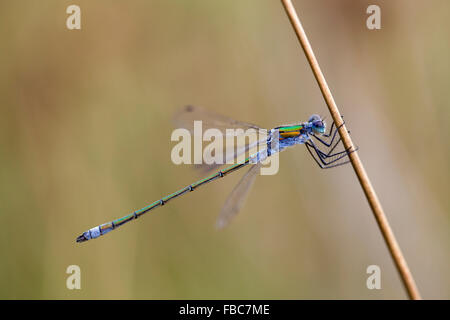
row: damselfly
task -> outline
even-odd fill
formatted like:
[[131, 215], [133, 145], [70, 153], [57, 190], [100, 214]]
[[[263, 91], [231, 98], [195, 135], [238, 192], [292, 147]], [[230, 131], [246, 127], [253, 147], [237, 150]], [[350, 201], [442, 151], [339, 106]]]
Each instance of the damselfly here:
[[[246, 166], [251, 164], [251, 168], [241, 179], [228, 197], [217, 219], [217, 227], [224, 227], [239, 212], [250, 189], [254, 182], [263, 160], [294, 145], [304, 144], [316, 163], [323, 169], [339, 166], [349, 162], [348, 155], [355, 150], [344, 149], [343, 151], [337, 151], [338, 145], [342, 145], [341, 138], [337, 135], [339, 127], [333, 122], [328, 133], [326, 133], [326, 124], [323, 118], [317, 115], [312, 115], [307, 122], [288, 125], [279, 126], [267, 131], [268, 135], [252, 145], [248, 144], [236, 150], [230, 157], [234, 159], [256, 146], [262, 146], [259, 151], [247, 156], [244, 160], [220, 170], [209, 176], [193, 183], [142, 208], [131, 213], [126, 216], [90, 229], [77, 237], [76, 242], [82, 242], [96, 238], [140, 217], [147, 212], [164, 205], [169, 201], [180, 196], [195, 190], [199, 187]], [[226, 129], [235, 128], [263, 130], [255, 125], [238, 121], [210, 112], [198, 107], [187, 106], [176, 115], [175, 120], [177, 125], [193, 131], [192, 124], [194, 120], [202, 120], [203, 125], [225, 131]], [[207, 166], [209, 170], [222, 166], [219, 164]]]

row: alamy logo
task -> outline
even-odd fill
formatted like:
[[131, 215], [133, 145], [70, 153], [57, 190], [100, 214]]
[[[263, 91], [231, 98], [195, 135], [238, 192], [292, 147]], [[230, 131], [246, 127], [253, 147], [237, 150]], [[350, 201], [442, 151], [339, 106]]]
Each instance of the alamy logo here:
[[[238, 128], [236, 129], [226, 129], [225, 132], [215, 128], [209, 128], [203, 132], [202, 120], [198, 120], [193, 122], [193, 132], [183, 128], [176, 129], [172, 132], [171, 141], [178, 142], [172, 149], [171, 154], [171, 159], [174, 164], [191, 164], [218, 165], [244, 163], [248, 157], [249, 163], [263, 163], [260, 172], [261, 175], [273, 175], [277, 173], [279, 168], [278, 147], [277, 143], [279, 138], [277, 129], [269, 131], [264, 129], [257, 130], [252, 128], [246, 130]], [[209, 144], [204, 146], [205, 141]]]
[[66, 284], [67, 289], [71, 290], [76, 289], [81, 289], [81, 270], [79, 266], [77, 265], [71, 265], [67, 267], [66, 272], [66, 273], [71, 275], [67, 277]]
[[70, 30], [79, 29], [77, 30], [81, 29], [81, 10], [79, 6], [75, 5], [71, 5], [67, 7], [66, 12], [66, 13], [71, 15], [66, 19], [66, 27]]
[[366, 285], [369, 290], [377, 289], [381, 289], [381, 270], [379, 266], [375, 265], [369, 265], [366, 270], [366, 274], [372, 274], [367, 278]]
[[381, 10], [379, 6], [377, 5], [371, 5], [367, 8], [366, 13], [371, 15], [366, 19], [366, 25], [369, 30], [372, 30], [377, 29], [377, 30], [381, 29]]

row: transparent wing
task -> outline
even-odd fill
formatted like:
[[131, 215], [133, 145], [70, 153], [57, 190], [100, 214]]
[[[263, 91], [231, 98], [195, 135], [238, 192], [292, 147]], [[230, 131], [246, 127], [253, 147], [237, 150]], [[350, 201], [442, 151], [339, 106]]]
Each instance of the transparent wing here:
[[174, 115], [173, 120], [177, 128], [184, 128], [188, 130], [194, 135], [194, 121], [202, 121], [202, 126], [203, 130], [211, 128], [215, 128], [223, 131], [223, 134], [226, 135], [226, 129], [248, 129], [252, 128], [258, 130], [261, 128], [256, 125], [235, 120], [197, 106], [188, 105], [184, 107]]
[[[204, 132], [208, 129], [219, 129], [225, 139], [223, 148], [217, 156], [223, 159], [222, 164], [218, 163], [210, 164], [205, 163], [201, 164], [196, 164], [195, 168], [204, 173], [211, 171], [216, 170], [224, 164], [229, 163], [234, 163], [236, 158], [266, 142], [267, 138], [264, 134], [261, 139], [235, 139], [238, 141], [233, 141], [235, 147], [231, 150], [226, 148], [226, 144], [229, 143], [232, 138], [241, 136], [249, 129], [253, 129], [257, 132], [262, 129], [256, 125], [235, 120], [200, 107], [188, 105], [184, 107], [174, 115], [173, 120], [176, 127], [188, 129], [194, 135], [194, 121], [202, 121], [202, 131]], [[229, 129], [244, 129], [239, 132], [237, 131], [232, 133], [226, 130]]]
[[219, 215], [216, 223], [216, 227], [220, 229], [228, 225], [231, 220], [240, 210], [245, 201], [248, 194], [258, 174], [261, 164], [259, 163], [252, 166], [241, 179], [230, 194], [227, 199]]
[[224, 162], [223, 164], [216, 164], [218, 163], [210, 164], [205, 163], [201, 164], [195, 164], [195, 168], [200, 171], [204, 174], [209, 172], [218, 170], [222, 166], [227, 163], [236, 163], [237, 158], [242, 155], [249, 152], [251, 150], [258, 147], [258, 146], [266, 143], [267, 139], [263, 138], [258, 141], [241, 146], [236, 148], [234, 152], [228, 153], [224, 150], [223, 154]]

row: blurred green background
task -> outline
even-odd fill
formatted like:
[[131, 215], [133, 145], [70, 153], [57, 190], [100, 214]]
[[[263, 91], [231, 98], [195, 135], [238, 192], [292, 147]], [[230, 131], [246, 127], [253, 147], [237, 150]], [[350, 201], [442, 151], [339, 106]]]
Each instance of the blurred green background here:
[[[326, 106], [279, 0], [237, 0], [229, 1], [183, 0], [0, 1], [0, 216], [1, 222], [0, 299], [142, 299], [189, 298], [334, 299], [406, 299], [404, 289], [368, 205], [350, 166], [322, 172], [302, 147], [281, 154], [279, 174], [259, 177], [240, 215], [225, 230], [217, 231], [213, 225], [225, 198], [242, 175], [242, 171], [176, 201], [117, 231], [97, 240], [76, 245], [75, 238], [85, 230], [129, 213], [200, 178], [189, 165], [175, 166], [170, 159], [173, 112], [185, 104], [199, 105], [230, 117], [268, 127], [305, 120], [313, 113], [327, 114]], [[422, 1], [295, 1], [296, 6], [321, 66], [379, 196], [424, 298], [450, 298], [449, 184], [450, 86], [450, 2], [444, 0]], [[371, 3], [380, 5], [382, 29], [374, 31], [366, 29], [366, 9]], [[382, 290], [366, 289], [366, 267], [373, 264], [381, 266]], [[66, 8], [73, 3], [81, 7], [82, 30], [66, 29]], [[81, 267], [81, 290], [66, 289], [66, 267], [75, 264]]]

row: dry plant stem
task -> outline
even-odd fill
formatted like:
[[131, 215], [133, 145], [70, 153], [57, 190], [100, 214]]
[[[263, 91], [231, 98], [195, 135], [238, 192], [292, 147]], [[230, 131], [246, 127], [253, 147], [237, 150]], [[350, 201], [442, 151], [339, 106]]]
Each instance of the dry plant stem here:
[[[366, 196], [391, 255], [399, 272], [410, 299], [421, 299], [415, 282], [386, 217], [382, 207], [357, 152], [353, 152], [348, 155], [363, 190]], [[343, 121], [330, 90], [322, 73], [319, 65], [296, 12], [292, 4], [291, 0], [281, 0], [284, 7], [295, 31], [323, 95], [333, 119], [337, 126], [344, 145], [347, 150], [354, 150], [354, 146], [349, 134], [345, 126], [340, 127]]]

